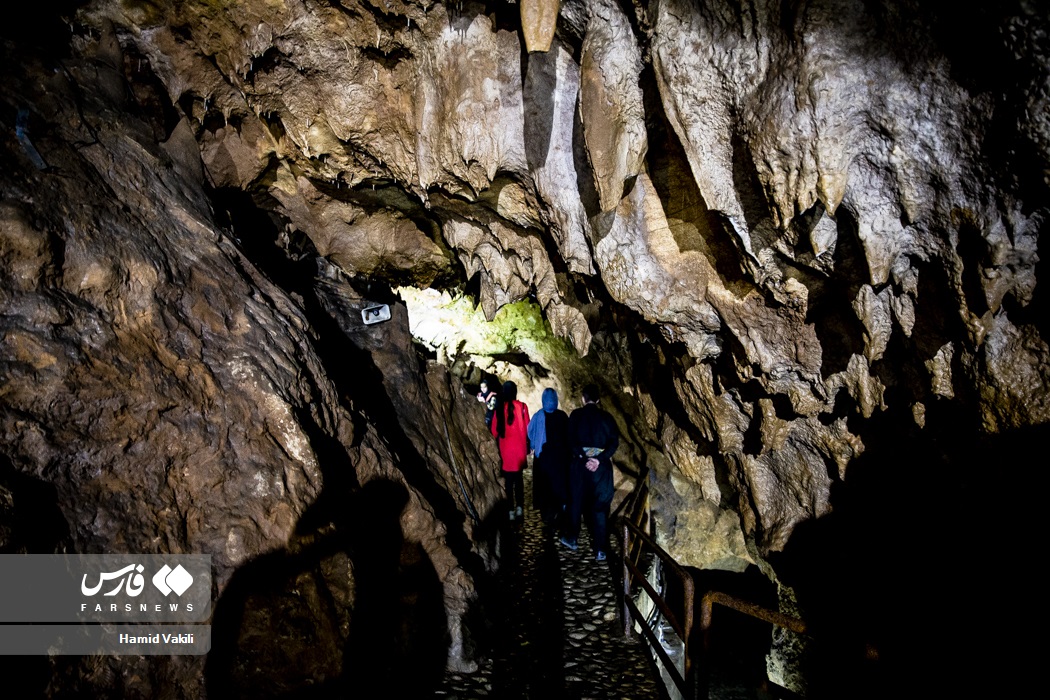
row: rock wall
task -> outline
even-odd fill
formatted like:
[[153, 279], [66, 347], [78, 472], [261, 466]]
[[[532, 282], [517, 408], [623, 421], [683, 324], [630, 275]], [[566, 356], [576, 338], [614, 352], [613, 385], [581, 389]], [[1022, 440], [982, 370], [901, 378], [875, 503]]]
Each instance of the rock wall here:
[[[200, 149], [184, 119], [166, 125], [164, 110], [150, 110], [147, 85], [126, 80], [138, 60], [123, 53], [110, 26], [77, 39], [68, 58], [37, 54], [32, 44], [4, 47], [4, 65], [20, 65], [20, 74], [4, 73], [4, 121], [13, 127], [0, 152], [3, 386], [0, 420], [5, 457], [0, 551], [189, 552], [212, 554], [218, 602], [213, 623], [213, 653], [208, 657], [69, 659], [58, 657], [25, 682], [56, 694], [87, 688], [116, 697], [153, 697], [176, 688], [179, 697], [274, 695], [325, 680], [331, 692], [351, 692], [355, 684], [412, 672], [423, 688], [447, 667], [471, 669], [473, 646], [462, 620], [477, 604], [474, 578], [494, 567], [485, 522], [501, 491], [492, 470], [475, 467], [496, 462], [495, 451], [461, 385], [442, 366], [421, 367], [410, 342], [403, 306], [386, 326], [362, 330], [363, 298], [345, 282], [323, 279], [357, 309], [354, 333], [342, 331], [319, 299], [298, 294], [296, 271], [273, 271], [242, 237], [266, 232], [220, 226], [204, 185]], [[305, 289], [331, 265], [316, 257]], [[351, 351], [360, 367], [346, 365]]]
[[[462, 389], [440, 366], [419, 367], [395, 298], [395, 331], [364, 335], [339, 323], [389, 284], [471, 290], [489, 320], [507, 303], [534, 298], [556, 333], [594, 359], [629, 442], [624, 455], [653, 467], [661, 541], [687, 565], [738, 570], [755, 563], [779, 583], [799, 588], [802, 607], [863, 606], [808, 585], [803, 569], [826, 524], [845, 549], [857, 532], [880, 555], [828, 578], [845, 590], [947, 522], [963, 541], [976, 534], [965, 513], [986, 468], [969, 463], [968, 446], [1007, 445], [1048, 425], [1046, 294], [1037, 284], [1048, 207], [1047, 14], [1023, 1], [963, 14], [944, 2], [829, 0], [798, 3], [663, 0], [563, 2], [549, 52], [526, 51], [518, 8], [511, 4], [290, 0], [236, 3], [93, 0], [68, 11], [29, 81], [5, 71], [4, 127], [14, 134], [18, 109], [28, 109], [29, 129], [6, 141], [3, 196], [4, 450], [16, 468], [56, 487], [74, 548], [206, 549], [220, 558], [221, 584], [249, 557], [294, 546], [303, 516], [334, 489], [354, 493], [376, 474], [408, 488], [413, 535], [436, 568], [451, 620], [461, 615], [486, 557], [467, 514], [490, 507], [498, 494], [489, 474], [456, 469], [491, 459], [461, 400]], [[336, 371], [325, 347], [342, 347], [369, 372]], [[335, 270], [323, 284], [296, 270], [320, 257]], [[923, 504], [907, 517], [888, 516], [875, 506], [904, 499]], [[349, 475], [334, 476], [319, 451], [332, 450]], [[546, 367], [573, 386], [580, 365]], [[149, 483], [142, 508], [128, 504]]]

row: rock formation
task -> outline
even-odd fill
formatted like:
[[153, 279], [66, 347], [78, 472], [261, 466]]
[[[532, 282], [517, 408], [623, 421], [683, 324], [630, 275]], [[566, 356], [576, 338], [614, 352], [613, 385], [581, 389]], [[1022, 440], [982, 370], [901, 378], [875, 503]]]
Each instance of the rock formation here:
[[[0, 172], [0, 546], [6, 550], [210, 552], [216, 569], [218, 650], [204, 675], [191, 659], [110, 659], [94, 672], [62, 660], [50, 669], [53, 693], [74, 686], [145, 698], [166, 678], [182, 678], [185, 697], [352, 682], [361, 630], [382, 623], [364, 613], [371, 567], [387, 567], [356, 534], [365, 514], [384, 525], [420, 600], [438, 600], [437, 611], [400, 606], [432, 627], [440, 660], [415, 647], [389, 652], [383, 672], [417, 661], [429, 672], [472, 665], [470, 618], [481, 577], [495, 564], [487, 522], [499, 497], [492, 450], [468, 387], [480, 368], [497, 366], [572, 394], [588, 377], [600, 377], [625, 437], [624, 468], [651, 467], [660, 540], [681, 562], [700, 568], [761, 568], [816, 623], [901, 659], [914, 651], [892, 625], [918, 612], [899, 590], [867, 613], [862, 598], [901, 583], [888, 569], [931, 566], [913, 547], [943, 528], [955, 533], [934, 546], [952, 561], [976, 535], [1017, 539], [1010, 525], [976, 526], [970, 509], [989, 500], [975, 488], [994, 466], [967, 460], [1041, 440], [1050, 417], [1046, 293], [1037, 283], [1050, 184], [1049, 19], [1039, 4], [1021, 1], [965, 14], [944, 2], [825, 0], [803, 3], [570, 0], [561, 4], [549, 46], [526, 39], [559, 4], [322, 0], [235, 3], [91, 0], [35, 9], [3, 30]], [[547, 354], [532, 347], [487, 357], [441, 345], [436, 362], [413, 343], [398, 286], [466, 294], [490, 322], [511, 303], [532, 303], [565, 347]], [[260, 643], [260, 635], [288, 633], [306, 619], [316, 638], [293, 660]], [[53, 537], [33, 540], [23, 514], [39, 501]], [[354, 318], [369, 303], [390, 303], [391, 321], [366, 327]]]

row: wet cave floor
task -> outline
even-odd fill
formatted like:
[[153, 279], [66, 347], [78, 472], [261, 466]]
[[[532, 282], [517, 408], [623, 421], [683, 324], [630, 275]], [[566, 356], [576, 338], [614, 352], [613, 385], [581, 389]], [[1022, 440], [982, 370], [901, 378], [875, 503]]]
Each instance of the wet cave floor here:
[[581, 531], [578, 551], [570, 551], [559, 543], [556, 530], [542, 522], [539, 512], [532, 507], [532, 470], [525, 471], [525, 517], [505, 522], [500, 532], [500, 567], [488, 605], [489, 609], [491, 646], [474, 674], [447, 673], [435, 697], [462, 700], [476, 698], [609, 699], [662, 697], [646, 647], [639, 637], [625, 638], [617, 603], [619, 545], [612, 536], [608, 561], [596, 562], [586, 524]]

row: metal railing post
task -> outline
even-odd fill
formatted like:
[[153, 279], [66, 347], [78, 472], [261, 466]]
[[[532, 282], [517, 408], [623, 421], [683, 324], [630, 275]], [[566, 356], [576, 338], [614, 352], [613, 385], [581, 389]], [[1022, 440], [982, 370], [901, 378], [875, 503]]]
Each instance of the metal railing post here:
[[[647, 501], [649, 471], [647, 466], [640, 474], [623, 515], [619, 516], [623, 531], [623, 547], [622, 556], [624, 635], [630, 638], [634, 622], [638, 621], [644, 637], [651, 646], [657, 660], [664, 668], [682, 696], [691, 700], [707, 700], [710, 689], [711, 630], [714, 604], [723, 605], [755, 618], [800, 634], [806, 634], [806, 626], [803, 621], [717, 591], [706, 591], [699, 604], [700, 630], [699, 650], [694, 652], [695, 644], [691, 644], [696, 604], [694, 582], [691, 575], [642, 528], [641, 523]], [[683, 673], [680, 673], [630, 595], [635, 582], [643, 589], [683, 643]], [[644, 551], [651, 551], [670, 572], [677, 576], [682, 585], [683, 609], [680, 617], [673, 611], [661, 593], [655, 590], [638, 565]], [[773, 682], [767, 684], [787, 693]], [[651, 529], [652, 517], [647, 522]]]
[[629, 537], [629, 533], [626, 523], [623, 527], [623, 539], [624, 545], [622, 555], [622, 582], [623, 601], [622, 608], [624, 628], [624, 636], [630, 638], [632, 634], [633, 620], [630, 609], [627, 602], [630, 598], [631, 592], [631, 584], [630, 571], [627, 564], [629, 553], [628, 549]]

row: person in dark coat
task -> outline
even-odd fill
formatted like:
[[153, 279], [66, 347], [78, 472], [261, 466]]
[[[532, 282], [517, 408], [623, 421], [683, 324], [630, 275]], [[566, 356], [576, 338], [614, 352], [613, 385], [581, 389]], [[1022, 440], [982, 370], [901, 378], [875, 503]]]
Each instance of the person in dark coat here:
[[558, 394], [553, 388], [546, 388], [542, 394], [542, 410], [535, 413], [529, 424], [528, 431], [529, 443], [534, 455], [533, 467], [534, 481], [533, 487], [534, 505], [539, 512], [544, 523], [553, 523], [565, 509], [568, 499], [568, 469], [570, 458], [568, 439], [568, 414], [558, 409]]
[[608, 544], [607, 522], [614, 491], [611, 459], [619, 444], [619, 437], [615, 422], [607, 412], [598, 407], [599, 391], [597, 385], [591, 384], [583, 389], [584, 406], [573, 411], [569, 418], [569, 442], [571, 457], [570, 470], [570, 499], [568, 509], [568, 522], [560, 542], [571, 550], [576, 550], [582, 514], [586, 512], [594, 540], [595, 553], [598, 561], [605, 561]]
[[498, 395], [496, 391], [491, 389], [487, 380], [483, 379], [480, 383], [480, 390], [477, 395], [477, 400], [483, 404], [486, 408], [485, 417], [485, 426], [491, 430], [491, 426], [495, 410]]

